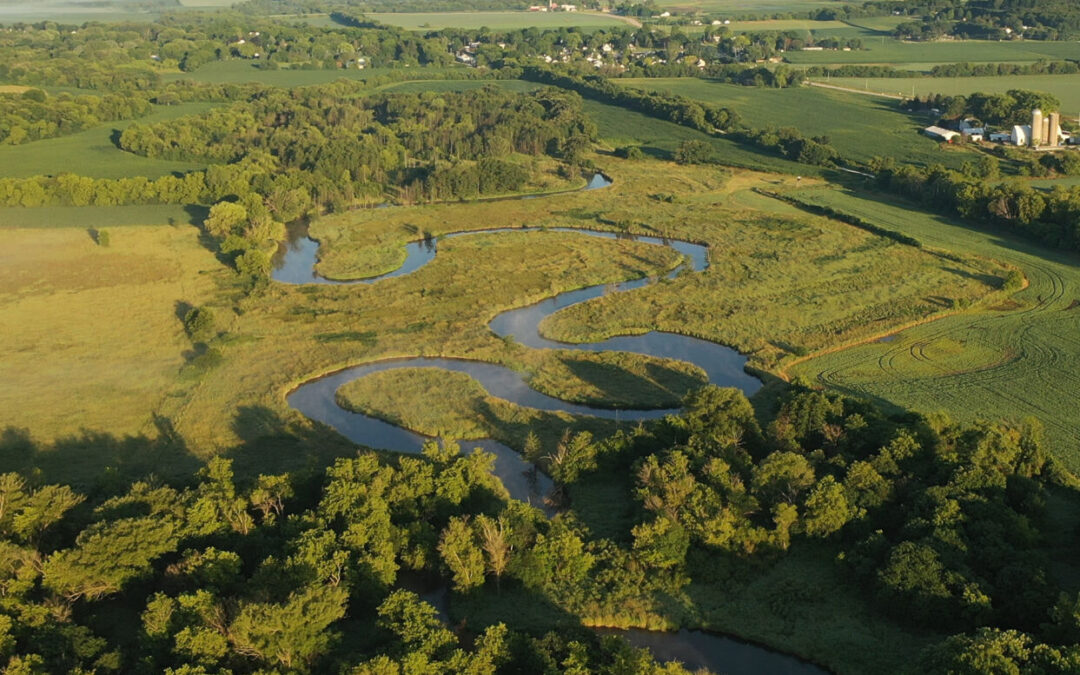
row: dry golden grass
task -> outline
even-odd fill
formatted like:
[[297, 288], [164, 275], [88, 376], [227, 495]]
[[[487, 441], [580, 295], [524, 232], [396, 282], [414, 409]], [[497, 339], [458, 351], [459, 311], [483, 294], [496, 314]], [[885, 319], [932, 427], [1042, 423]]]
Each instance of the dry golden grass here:
[[42, 439], [74, 433], [84, 428], [107, 430], [118, 435], [147, 431], [159, 402], [176, 387], [178, 373], [191, 346], [177, 316], [178, 303], [201, 304], [213, 295], [213, 275], [222, 268], [212, 255], [199, 245], [195, 229], [164, 226], [111, 231], [110, 247], [99, 247], [84, 229], [4, 229], [5, 246], [0, 251], [0, 354], [0, 426], [26, 427]]

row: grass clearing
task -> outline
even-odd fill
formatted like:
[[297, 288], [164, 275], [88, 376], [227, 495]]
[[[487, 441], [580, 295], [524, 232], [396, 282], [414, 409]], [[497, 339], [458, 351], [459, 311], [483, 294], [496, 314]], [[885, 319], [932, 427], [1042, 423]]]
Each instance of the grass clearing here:
[[891, 156], [899, 160], [923, 165], [939, 163], [956, 168], [972, 153], [954, 148], [942, 149], [941, 145], [918, 133], [927, 123], [900, 110], [897, 101], [864, 96], [852, 93], [809, 87], [777, 89], [740, 86], [695, 78], [644, 78], [612, 80], [623, 85], [646, 90], [667, 92], [726, 106], [736, 110], [746, 122], [753, 126], [792, 126], [809, 136], [826, 135], [844, 158], [864, 163], [875, 155]]
[[149, 124], [207, 111], [216, 105], [207, 103], [189, 103], [172, 106], [159, 106], [149, 115], [140, 119], [107, 123], [78, 133], [11, 146], [0, 146], [0, 177], [21, 178], [39, 175], [55, 175], [68, 172], [96, 178], [119, 178], [133, 176], [145, 176], [152, 179], [167, 175], [205, 168], [202, 163], [147, 158], [123, 151], [116, 144], [116, 140], [124, 129], [134, 122]]
[[1080, 298], [1080, 260], [998, 231], [982, 231], [944, 217], [923, 212], [908, 203], [858, 191], [818, 188], [798, 191], [799, 198], [829, 206], [953, 252], [989, 257], [1020, 267], [1031, 284], [1027, 289], [975, 310], [906, 329], [890, 342], [873, 342], [812, 358], [790, 369], [793, 374], [802, 375], [843, 392], [926, 412], [945, 411], [956, 420], [1038, 418], [1045, 426], [1052, 450], [1073, 471], [1080, 469], [1080, 422], [1074, 397], [1080, 384], [1080, 309], [1075, 308]]
[[588, 12], [539, 12], [517, 11], [487, 11], [483, 12], [431, 12], [415, 13], [397, 12], [364, 14], [369, 20], [417, 31], [439, 30], [447, 28], [474, 29], [484, 27], [494, 30], [511, 30], [534, 27], [542, 29], [556, 29], [565, 27], [594, 28], [607, 28], [627, 25], [627, 18], [607, 14]]
[[163, 400], [178, 391], [177, 376], [191, 347], [178, 317], [181, 307], [201, 304], [215, 296], [215, 276], [230, 273], [198, 242], [198, 231], [191, 227], [161, 226], [112, 230], [109, 247], [99, 247], [84, 228], [3, 229], [5, 243], [0, 259], [0, 381], [18, 386], [0, 386], [0, 426], [26, 427], [37, 436], [52, 438], [79, 433], [82, 429], [106, 430], [117, 435], [144, 433], [153, 429], [152, 417]]

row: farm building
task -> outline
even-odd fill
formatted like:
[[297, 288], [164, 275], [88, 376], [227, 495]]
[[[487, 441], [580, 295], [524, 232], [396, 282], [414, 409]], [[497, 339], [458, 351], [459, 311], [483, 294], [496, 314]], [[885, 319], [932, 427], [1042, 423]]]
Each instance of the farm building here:
[[923, 133], [928, 136], [937, 140], [951, 143], [955, 139], [962, 135], [958, 132], [950, 130], [937, 126], [931, 126], [924, 129]]
[[1023, 145], [1027, 145], [1031, 136], [1031, 125], [1015, 125], [1013, 128], [1010, 139], [1013, 145], [1021, 146]]

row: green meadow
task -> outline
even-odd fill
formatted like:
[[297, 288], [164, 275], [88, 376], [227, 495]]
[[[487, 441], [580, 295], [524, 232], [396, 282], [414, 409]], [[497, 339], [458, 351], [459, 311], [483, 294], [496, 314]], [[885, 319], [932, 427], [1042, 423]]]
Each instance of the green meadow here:
[[864, 40], [864, 49], [858, 50], [788, 51], [784, 56], [787, 62], [802, 65], [852, 64], [923, 64], [927, 68], [935, 64], [965, 62], [1033, 62], [1040, 59], [1059, 60], [1080, 58], [1080, 42], [1011, 41], [1007, 42], [970, 40], [926, 42], [906, 42], [882, 35]]
[[846, 160], [862, 163], [877, 155], [894, 157], [899, 160], [921, 164], [940, 163], [957, 168], [970, 154], [954, 148], [944, 149], [936, 142], [918, 133], [929, 122], [901, 111], [896, 101], [845, 92], [808, 87], [776, 89], [750, 87], [714, 82], [698, 78], [653, 78], [649, 79], [620, 79], [614, 81], [624, 85], [649, 90], [667, 92], [730, 107], [739, 113], [745, 123], [754, 126], [795, 127], [808, 136], [824, 135]]
[[200, 163], [146, 158], [123, 151], [115, 143], [123, 129], [134, 122], [151, 123], [204, 112], [215, 104], [189, 103], [172, 106], [158, 106], [153, 113], [138, 120], [130, 120], [107, 123], [78, 133], [12, 146], [0, 146], [0, 177], [18, 178], [39, 175], [52, 175], [68, 172], [98, 178], [118, 178], [132, 176], [143, 176], [154, 178], [169, 174], [204, 168]]
[[205, 217], [207, 209], [193, 205], [126, 205], [122, 206], [49, 206], [32, 208], [12, 207], [0, 208], [0, 227], [23, 228], [106, 228], [145, 225], [199, 225]]
[[513, 92], [524, 93], [538, 88], [542, 85], [522, 80], [418, 80], [394, 83], [380, 87], [379, 91], [401, 93], [463, 91], [480, 88], [487, 86], [493, 86]]
[[733, 17], [766, 16], [776, 14], [803, 12], [819, 8], [834, 8], [857, 3], [853, 0], [849, 2], [833, 0], [671, 0], [658, 0], [657, 4], [662, 7], [680, 11], [696, 11], [729, 14]]
[[368, 19], [381, 23], [418, 31], [438, 30], [446, 28], [478, 28], [485, 27], [495, 30], [511, 30], [525, 28], [554, 29], [566, 27], [593, 28], [624, 26], [628, 21], [624, 18], [606, 14], [586, 12], [539, 12], [517, 11], [496, 11], [490, 12], [366, 13]]
[[1038, 418], [1044, 424], [1054, 452], [1074, 471], [1080, 468], [1080, 427], [1075, 394], [1080, 383], [1080, 340], [1080, 259], [1019, 239], [1005, 232], [979, 229], [918, 210], [910, 204], [852, 190], [816, 188], [795, 192], [801, 200], [828, 206], [913, 237], [928, 245], [955, 252], [995, 259], [1022, 269], [1030, 286], [1007, 299], [901, 331], [892, 341], [871, 342], [849, 349], [818, 355], [791, 368], [791, 372], [845, 393], [867, 397], [883, 403], [926, 412], [944, 411], [957, 420]]
[[935, 94], [952, 95], [966, 95], [976, 92], [1003, 92], [1013, 89], [1026, 89], [1051, 93], [1061, 100], [1063, 113], [1074, 117], [1080, 114], [1080, 74], [1064, 75], [1039, 75], [941, 78], [829, 78], [829, 84], [862, 90], [903, 96]]
[[[166, 75], [166, 79], [177, 80], [189, 79], [200, 82], [217, 83], [242, 83], [255, 82], [267, 85], [287, 88], [312, 85], [324, 84], [342, 79], [363, 80], [388, 73], [396, 69], [382, 68], [350, 69], [316, 69], [286, 68], [275, 70], [256, 68], [252, 61], [234, 59], [223, 61], [212, 61], [191, 72], [185, 73], [174, 73]], [[418, 67], [403, 70], [428, 72], [434, 75], [445, 70], [440, 68], [423, 69]]]

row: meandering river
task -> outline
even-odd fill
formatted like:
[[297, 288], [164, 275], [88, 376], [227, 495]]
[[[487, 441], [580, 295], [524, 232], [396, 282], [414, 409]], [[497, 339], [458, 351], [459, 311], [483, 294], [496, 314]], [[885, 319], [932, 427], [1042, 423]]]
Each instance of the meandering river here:
[[[288, 404], [309, 418], [331, 426], [354, 442], [375, 448], [415, 454], [429, 438], [371, 416], [348, 410], [337, 404], [336, 393], [343, 384], [375, 372], [400, 368], [435, 367], [471, 375], [492, 395], [517, 404], [546, 411], [556, 411], [630, 421], [656, 419], [676, 410], [616, 410], [571, 403], [542, 394], [531, 388], [521, 373], [490, 363], [452, 359], [410, 358], [379, 361], [354, 367], [306, 382], [288, 395]], [[591, 351], [622, 351], [686, 361], [701, 367], [711, 383], [737, 387], [749, 394], [760, 388], [761, 382], [744, 371], [746, 358], [733, 349], [706, 340], [659, 331], [633, 336], [621, 336], [594, 343], [576, 344], [562, 343], [542, 337], [538, 329], [542, 320], [556, 311], [606, 294], [629, 291], [656, 282], [648, 277], [615, 284], [602, 284], [562, 293], [539, 303], [501, 313], [490, 322], [490, 329], [501, 337], [511, 337], [528, 347]], [[345, 281], [325, 279], [316, 273], [318, 243], [303, 234], [288, 245], [272, 276], [277, 282], [297, 284], [374, 284], [414, 272], [435, 259], [438, 251], [438, 240], [428, 239], [407, 243], [405, 263], [391, 272], [369, 278]], [[513, 497], [543, 507], [543, 497], [552, 487], [549, 479], [535, 471], [517, 452], [493, 439], [467, 440], [466, 447], [481, 447], [496, 456], [495, 472]], [[708, 249], [704, 245], [683, 241], [569, 228], [553, 228], [558, 231], [608, 239], [625, 238], [654, 245], [669, 246], [684, 256], [685, 262], [669, 274], [674, 277], [686, 268], [697, 273], [708, 267]], [[452, 233], [444, 238], [471, 236], [478, 233], [527, 232], [536, 228], [503, 228]], [[606, 178], [598, 172], [584, 189], [597, 189], [611, 184]]]
[[[342, 385], [372, 373], [399, 368], [430, 367], [465, 373], [477, 380], [490, 395], [527, 407], [630, 421], [655, 419], [677, 410], [613, 410], [566, 402], [533, 390], [521, 373], [495, 364], [448, 358], [409, 358], [378, 361], [349, 368], [305, 382], [288, 395], [289, 405], [311, 419], [327, 424], [354, 442], [369, 447], [416, 454], [429, 438], [385, 421], [340, 407], [335, 397]], [[501, 313], [488, 324], [494, 333], [533, 348], [593, 351], [623, 351], [690, 362], [704, 370], [710, 383], [739, 388], [751, 395], [762, 383], [743, 370], [747, 358], [732, 349], [706, 340], [659, 331], [633, 336], [621, 336], [595, 343], [569, 344], [544, 338], [539, 331], [541, 321], [557, 311], [605, 294], [630, 291], [656, 282], [653, 278], [642, 278], [615, 284], [602, 284], [560, 294], [538, 303]], [[649, 648], [659, 660], [680, 660], [691, 668], [702, 667], [729, 674], [806, 675], [825, 671], [790, 656], [726, 637], [698, 631], [656, 632], [637, 630], [611, 630], [636, 645]], [[368, 278], [344, 281], [327, 279], [316, 273], [318, 242], [302, 234], [285, 248], [273, 272], [273, 279], [284, 284], [371, 284], [413, 273], [436, 258], [439, 241], [430, 239], [407, 243], [405, 263], [392, 272]], [[513, 497], [531, 503], [552, 513], [542, 498], [553, 488], [550, 479], [537, 471], [510, 447], [489, 438], [462, 442], [466, 448], [480, 447], [496, 456], [495, 473]], [[684, 271], [701, 272], [708, 267], [708, 247], [692, 242], [569, 228], [554, 228], [559, 231], [604, 238], [624, 238], [655, 245], [669, 246], [683, 255], [685, 262], [670, 273], [672, 277]], [[451, 233], [444, 238], [496, 232], [528, 232], [535, 228], [504, 228]], [[598, 172], [584, 189], [598, 189], [612, 184]], [[439, 602], [446, 602], [442, 591]]]

